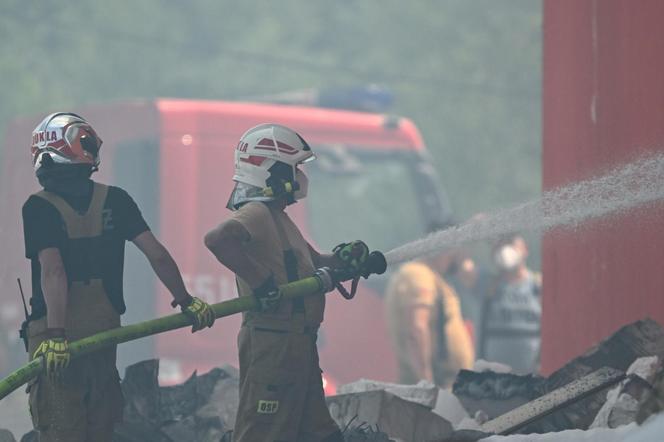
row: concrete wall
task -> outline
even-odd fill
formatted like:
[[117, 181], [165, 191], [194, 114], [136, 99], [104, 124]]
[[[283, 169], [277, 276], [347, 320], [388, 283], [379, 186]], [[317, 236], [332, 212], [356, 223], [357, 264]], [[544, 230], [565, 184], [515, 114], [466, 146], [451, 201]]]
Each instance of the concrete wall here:
[[[543, 184], [545, 189], [550, 189], [598, 174], [648, 152], [664, 150], [664, 2], [657, 0], [545, 0], [543, 28]], [[649, 316], [664, 324], [664, 203], [653, 207], [641, 208], [620, 216], [588, 223], [577, 231], [559, 230], [546, 235], [543, 242], [544, 304], [542, 366], [545, 374], [553, 370], [626, 323]]]

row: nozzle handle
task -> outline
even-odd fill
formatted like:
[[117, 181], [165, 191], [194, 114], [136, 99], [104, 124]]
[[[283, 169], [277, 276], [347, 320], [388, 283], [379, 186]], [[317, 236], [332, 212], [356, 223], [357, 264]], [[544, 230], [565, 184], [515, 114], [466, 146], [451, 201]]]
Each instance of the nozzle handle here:
[[366, 267], [368, 273], [367, 276], [371, 274], [383, 274], [387, 268], [387, 264], [386, 259], [383, 253], [379, 251], [374, 251], [369, 254]]

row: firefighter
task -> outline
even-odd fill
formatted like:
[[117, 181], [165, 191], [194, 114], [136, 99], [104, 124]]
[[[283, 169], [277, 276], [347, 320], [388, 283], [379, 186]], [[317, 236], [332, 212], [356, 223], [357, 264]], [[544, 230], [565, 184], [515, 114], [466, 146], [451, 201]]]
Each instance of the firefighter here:
[[389, 281], [386, 293], [387, 322], [397, 357], [399, 369], [399, 381], [404, 384], [414, 384], [422, 380], [428, 380], [443, 388], [451, 387], [460, 369], [471, 369], [474, 362], [474, 347], [470, 334], [461, 314], [459, 299], [453, 287], [446, 282], [441, 275], [445, 274], [454, 260], [454, 253], [445, 252], [431, 258], [409, 262], [401, 266]]
[[[301, 136], [289, 128], [274, 124], [263, 124], [248, 130], [241, 138], [235, 150], [235, 186], [228, 203], [228, 208], [233, 211], [229, 219], [206, 235], [205, 244], [221, 263], [235, 273], [239, 296], [255, 296], [261, 306], [259, 310], [245, 313], [238, 337], [240, 369], [240, 401], [233, 436], [234, 442], [277, 441], [337, 442], [344, 441], [326, 406], [316, 344], [317, 333], [323, 318], [326, 297], [321, 294], [295, 300], [280, 300], [278, 285], [311, 276], [318, 267], [340, 267], [349, 250], [368, 251], [360, 240], [338, 246], [334, 254], [322, 255], [309, 245], [284, 209], [307, 195], [308, 179], [298, 166], [315, 158], [309, 146]], [[357, 264], [363, 264], [367, 253], [360, 253]]]
[[27, 330], [29, 352], [32, 358], [44, 357], [44, 372], [28, 386], [30, 409], [34, 425], [39, 432], [40, 441], [95, 442], [111, 441], [114, 425], [122, 419], [123, 399], [116, 367], [116, 347], [111, 347], [71, 361], [68, 342], [120, 326], [120, 316], [126, 311], [123, 296], [123, 265], [125, 241], [131, 241], [145, 254], [156, 274], [173, 295], [174, 300], [193, 321], [192, 332], [212, 326], [215, 317], [208, 304], [188, 294], [177, 266], [169, 253], [153, 235], [132, 198], [123, 189], [91, 181], [91, 174], [99, 168], [101, 139], [86, 120], [73, 113], [62, 112], [49, 115], [34, 129], [31, 148], [33, 165], [42, 190], [30, 196], [23, 207], [23, 217], [26, 257], [31, 260], [32, 276], [31, 314]]

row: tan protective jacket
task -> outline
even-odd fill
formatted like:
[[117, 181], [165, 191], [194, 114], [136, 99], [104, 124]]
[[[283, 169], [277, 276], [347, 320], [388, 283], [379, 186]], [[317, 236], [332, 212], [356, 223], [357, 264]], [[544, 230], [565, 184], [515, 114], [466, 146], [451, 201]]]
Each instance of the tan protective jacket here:
[[[282, 300], [276, 312], [248, 312], [244, 314], [243, 325], [238, 336], [240, 368], [239, 406], [233, 436], [233, 442], [295, 441], [320, 441], [338, 431], [325, 402], [316, 342], [318, 328], [323, 319], [325, 294], [304, 297], [301, 301]], [[293, 250], [297, 263], [296, 269], [297, 279], [311, 276], [315, 270], [308, 244], [298, 229], [284, 211], [271, 209], [261, 202], [249, 202], [233, 213], [232, 218], [242, 224], [251, 236], [244, 249], [256, 266], [273, 274], [277, 285], [289, 282], [284, 251]], [[264, 282], [259, 280], [245, 281], [237, 278], [239, 296], [252, 296], [251, 286], [257, 286]]]

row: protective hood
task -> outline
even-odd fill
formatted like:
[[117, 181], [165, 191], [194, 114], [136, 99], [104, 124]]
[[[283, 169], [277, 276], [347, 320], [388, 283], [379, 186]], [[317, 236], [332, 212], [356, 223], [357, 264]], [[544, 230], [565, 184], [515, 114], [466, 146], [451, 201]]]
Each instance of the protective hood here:
[[274, 200], [274, 197], [265, 196], [262, 188], [244, 183], [236, 182], [233, 190], [231, 194], [226, 207], [230, 210], [234, 211], [240, 208], [244, 204], [251, 201], [269, 202]]
[[80, 197], [89, 194], [91, 187], [90, 175], [92, 174], [92, 166], [85, 164], [74, 164], [68, 165], [54, 164], [47, 167], [42, 167], [37, 170], [37, 177], [40, 184], [46, 191], [52, 192], [62, 196]]
[[[265, 195], [265, 189], [245, 183], [240, 182], [236, 182], [226, 206], [229, 210], [236, 210], [244, 204], [251, 201], [267, 202], [272, 201], [279, 197]], [[308, 192], [308, 177], [301, 170], [297, 169], [295, 177], [298, 185], [291, 198], [287, 198], [287, 204], [291, 204], [306, 197]]]

